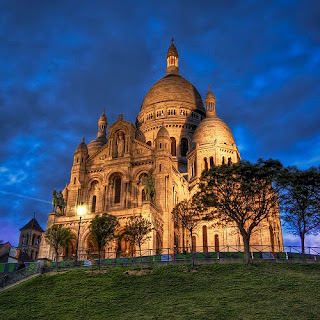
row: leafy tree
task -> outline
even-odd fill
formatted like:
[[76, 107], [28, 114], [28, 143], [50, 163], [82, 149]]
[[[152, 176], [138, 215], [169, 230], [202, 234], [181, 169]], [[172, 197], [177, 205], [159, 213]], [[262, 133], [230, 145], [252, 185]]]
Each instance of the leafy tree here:
[[141, 259], [142, 255], [141, 246], [148, 240], [150, 239], [149, 233], [153, 230], [151, 222], [141, 216], [133, 216], [129, 218], [128, 219], [124, 229], [124, 233], [127, 239], [132, 245], [136, 245], [139, 247], [140, 257]]
[[278, 205], [278, 186], [275, 182], [281, 173], [283, 167], [279, 161], [271, 160], [263, 160], [259, 159], [257, 163], [253, 164], [247, 161], [242, 161], [236, 164], [230, 165], [214, 166], [210, 171], [204, 172], [200, 180], [200, 192], [195, 196], [207, 206], [213, 207], [211, 214], [211, 219], [215, 219], [227, 224], [231, 223], [236, 225], [242, 237], [244, 245], [245, 259], [248, 264], [250, 261], [250, 239], [253, 232], [260, 223], [268, 218], [271, 214], [276, 212]]
[[58, 263], [59, 251], [61, 247], [65, 247], [68, 246], [69, 242], [74, 238], [74, 236], [71, 232], [70, 228], [66, 228], [62, 224], [58, 224], [54, 225], [45, 231], [45, 241], [54, 249], [55, 253], [56, 272], [57, 270], [58, 272]]
[[287, 228], [294, 234], [299, 236], [301, 240], [302, 254], [304, 260], [305, 248], [305, 236], [308, 234], [316, 234], [319, 232], [320, 222], [320, 200], [319, 196], [320, 188], [320, 169], [312, 168], [305, 170], [300, 170], [295, 167], [288, 167], [283, 172], [279, 180], [279, 182], [283, 188], [280, 194], [280, 206], [283, 213], [283, 218], [286, 223]]
[[90, 228], [91, 234], [91, 238], [98, 248], [99, 262], [99, 271], [101, 267], [101, 253], [102, 247], [103, 247], [115, 237], [115, 232], [117, 228], [119, 225], [119, 223], [116, 217], [112, 215], [106, 214], [101, 215], [103, 216], [96, 215], [94, 219], [91, 221]]
[[178, 203], [174, 209], [173, 208], [172, 214], [175, 224], [189, 231], [190, 235], [191, 247], [192, 259], [192, 263], [194, 266], [194, 260], [193, 253], [195, 248], [193, 246], [193, 233], [195, 229], [196, 229], [203, 219], [204, 206], [201, 201], [196, 201], [195, 197], [194, 199], [190, 200], [184, 200]]

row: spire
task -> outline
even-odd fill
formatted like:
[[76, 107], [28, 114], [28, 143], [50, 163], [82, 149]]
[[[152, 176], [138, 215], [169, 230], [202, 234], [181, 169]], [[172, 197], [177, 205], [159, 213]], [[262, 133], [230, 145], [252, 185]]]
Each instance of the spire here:
[[179, 58], [178, 52], [174, 44], [174, 38], [171, 38], [171, 44], [167, 52], [167, 74], [179, 74], [178, 62]]
[[215, 106], [216, 100], [214, 95], [212, 91], [211, 90], [211, 86], [209, 85], [208, 91], [205, 102], [206, 102], [206, 115], [209, 116], [216, 116], [216, 111]]
[[104, 136], [106, 136], [106, 129], [108, 124], [107, 119], [105, 115], [105, 109], [104, 109], [102, 114], [99, 119], [98, 124], [98, 133], [97, 137]]

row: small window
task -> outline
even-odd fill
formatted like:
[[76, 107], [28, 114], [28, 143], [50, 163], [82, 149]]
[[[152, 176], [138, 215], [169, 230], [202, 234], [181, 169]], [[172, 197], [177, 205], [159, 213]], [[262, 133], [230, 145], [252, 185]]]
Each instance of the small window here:
[[151, 146], [151, 141], [147, 141], [147, 143], [146, 144], [150, 146]]
[[76, 184], [76, 178], [74, 178], [74, 184]]
[[94, 195], [92, 199], [91, 213], [92, 212], [93, 214], [96, 210], [96, 195]]
[[79, 162], [79, 158], [76, 158], [76, 162], [78, 163]]
[[204, 158], [204, 170], [207, 171], [208, 171], [208, 165], [207, 158]]
[[210, 157], [210, 167], [211, 169], [214, 165], [213, 157]]
[[188, 151], [188, 140], [186, 138], [182, 138], [181, 141], [181, 156], [186, 156]]
[[159, 166], [159, 172], [161, 172], [162, 167], [160, 163]]
[[176, 156], [176, 139], [173, 137], [169, 138], [171, 139], [171, 154], [172, 156]]
[[222, 163], [224, 166], [225, 162], [225, 157], [223, 155], [222, 159]]
[[228, 166], [231, 166], [232, 165], [232, 161], [230, 156], [228, 159]]
[[121, 195], [121, 179], [122, 178], [119, 177], [115, 178], [115, 190], [114, 203], [120, 203]]

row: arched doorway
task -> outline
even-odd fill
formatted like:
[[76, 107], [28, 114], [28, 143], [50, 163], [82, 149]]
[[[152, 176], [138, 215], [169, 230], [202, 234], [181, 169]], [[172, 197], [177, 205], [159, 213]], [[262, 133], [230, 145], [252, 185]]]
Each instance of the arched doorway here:
[[116, 256], [119, 257], [127, 257], [134, 256], [135, 254], [135, 246], [128, 241], [128, 240], [124, 234], [120, 234], [122, 235], [119, 235], [117, 243], [117, 249]]

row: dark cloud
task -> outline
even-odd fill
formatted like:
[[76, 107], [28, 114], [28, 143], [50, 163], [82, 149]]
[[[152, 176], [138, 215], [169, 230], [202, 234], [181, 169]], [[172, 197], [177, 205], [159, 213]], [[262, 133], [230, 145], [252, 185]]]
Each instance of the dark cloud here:
[[[1, 112], [0, 179], [0, 191], [50, 201], [52, 188], [56, 187], [62, 189], [69, 179], [74, 151], [84, 135], [88, 142], [96, 136], [98, 118], [105, 107], [110, 125], [116, 120], [119, 113], [123, 113], [126, 120], [134, 123], [144, 96], [153, 83], [165, 74], [165, 57], [171, 36], [175, 37], [180, 56], [180, 73], [193, 83], [204, 98], [209, 83], [213, 86], [217, 101], [217, 113], [232, 128], [243, 158], [253, 160], [262, 157], [278, 158], [286, 164], [296, 164], [302, 167], [319, 165], [320, 137], [319, 118], [320, 68], [319, 1], [281, 1], [262, 2], [252, 1], [206, 1], [116, 2], [96, 1], [92, 3], [85, 1], [20, 1], [9, 0], [0, 2], [0, 108]], [[44, 228], [50, 204], [0, 192], [0, 237], [17, 243], [18, 227], [23, 226], [35, 213]]]

